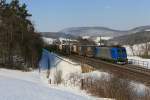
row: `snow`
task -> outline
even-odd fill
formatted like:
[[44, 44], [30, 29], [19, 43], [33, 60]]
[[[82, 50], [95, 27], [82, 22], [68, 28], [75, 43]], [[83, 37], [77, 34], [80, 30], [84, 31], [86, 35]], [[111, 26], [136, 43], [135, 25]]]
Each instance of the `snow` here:
[[144, 31], [148, 31], [149, 33], [150, 29], [148, 29]]
[[[44, 55], [47, 54], [47, 56], [43, 56], [41, 60], [39, 66], [40, 64], [41, 70], [41, 77], [45, 84], [49, 83], [49, 79], [51, 81], [50, 88], [55, 88], [56, 90], [56, 88], [60, 90], [65, 91], [63, 90], [70, 91], [72, 93], [78, 94], [79, 96], [79, 92], [81, 96], [85, 96], [89, 99], [90, 97], [90, 100], [92, 99], [95, 100], [101, 99], [99, 98], [93, 97], [89, 95], [84, 91], [81, 90], [80, 87], [81, 84], [80, 83], [81, 78], [91, 77], [100, 78], [104, 76], [107, 77], [108, 75], [108, 73], [107, 73], [96, 71], [85, 74], [82, 74], [81, 65], [68, 59], [61, 57], [53, 53], [46, 52], [48, 51], [46, 50], [42, 50], [46, 53], [43, 53]], [[60, 85], [56, 85], [55, 82], [55, 75], [57, 71], [61, 71], [62, 73], [61, 78], [62, 76], [62, 80], [63, 79], [61, 84]], [[50, 74], [48, 79], [46, 78], [47, 74], [47, 72], [48, 70], [47, 71], [46, 67], [48, 68], [48, 66], [42, 63], [46, 60], [47, 61], [49, 60], [51, 64], [50, 69]], [[53, 62], [50, 60], [54, 59], [56, 60], [53, 60]], [[108, 100], [110, 99], [106, 99], [104, 100]], [[74, 79], [75, 81], [75, 82], [73, 81]], [[56, 63], [57, 61], [57, 65]]]
[[60, 37], [59, 40], [61, 43], [62, 44], [67, 44], [65, 43], [69, 41], [72, 42], [77, 42], [77, 40], [69, 38], [65, 37], [67, 38]]
[[[125, 47], [127, 51], [127, 55], [131, 56], [136, 55], [134, 56], [143, 55], [147, 49], [146, 48], [150, 43], [142, 43], [140, 44], [134, 44], [133, 46], [125, 45], [123, 46]], [[150, 55], [150, 52], [149, 53]]]
[[[63, 81], [67, 81], [71, 79], [70, 78], [72, 74], [76, 76], [78, 76], [78, 80], [79, 82], [81, 78], [91, 77], [94, 78], [99, 78], [103, 77], [108, 78], [109, 76], [109, 74], [105, 72], [95, 71], [87, 73], [82, 74], [81, 65], [70, 60], [56, 55], [57, 54], [47, 52], [47, 50], [44, 50], [45, 53], [42, 53], [45, 55], [46, 54], [49, 56], [44, 56], [40, 62], [40, 66], [42, 70], [43, 69], [42, 71], [41, 69], [41, 74], [45, 74], [47, 73], [47, 70], [45, 68], [46, 68], [45, 66], [47, 66], [48, 69], [48, 66], [46, 65], [45, 65], [45, 61], [49, 61], [46, 59], [51, 59], [49, 60], [51, 64], [52, 63], [55, 63], [51, 65], [50, 74], [49, 78], [51, 81], [51, 83], [54, 83], [55, 78], [54, 77], [56, 76], [54, 76], [57, 71], [61, 71], [62, 73], [62, 77]], [[52, 61], [51, 61], [52, 59], [56, 59]], [[46, 75], [44, 75], [45, 78]], [[49, 57], [51, 58], [48, 58]], [[58, 64], [55, 64], [56, 63]], [[43, 68], [44, 66], [44, 69]]]
[[[111, 99], [94, 97], [84, 91], [80, 89], [80, 85], [78, 81], [82, 78], [90, 77], [92, 78], [103, 79], [107, 79], [111, 76], [107, 73], [98, 71], [95, 71], [87, 73], [82, 74], [80, 64], [77, 63], [65, 58], [57, 56], [57, 55], [53, 53], [49, 53], [48, 51], [44, 50], [43, 55], [41, 60], [39, 64], [41, 68], [41, 73], [37, 70], [30, 72], [24, 72], [16, 70], [0, 69], [0, 91], [1, 97], [0, 95], [0, 100], [47, 100], [51, 99], [56, 100], [113, 100]], [[57, 85], [53, 83], [54, 79], [54, 74], [57, 70], [61, 70], [62, 72], [62, 77], [63, 81], [62, 84]], [[138, 92], [140, 94], [144, 93], [147, 88], [145, 85], [133, 82], [130, 84], [134, 86], [134, 90]], [[47, 72], [47, 68], [48, 66], [46, 61], [50, 60], [50, 66], [51, 70], [50, 71], [50, 75], [48, 79], [46, 77]], [[71, 80], [70, 77], [73, 73], [76, 77], [76, 84], [71, 84]], [[49, 79], [51, 79], [52, 83], [53, 84], [49, 84]]]
[[[56, 89], [71, 91], [69, 92], [74, 93], [75, 91], [75, 95], [77, 92], [77, 94], [79, 93], [86, 96], [86, 94], [87, 96], [86, 91], [82, 91], [81, 92], [80, 87], [79, 85], [81, 84], [75, 83], [77, 85], [73, 85], [68, 82], [70, 74], [74, 73], [77, 77], [75, 77], [79, 79], [75, 81], [80, 81], [80, 79], [92, 78], [93, 79], [100, 79], [109, 80], [111, 78], [110, 74], [106, 73], [107, 72], [103, 72], [97, 71], [98, 70], [92, 72], [86, 73], [81, 73], [81, 69], [79, 68], [82, 66], [77, 65], [79, 66], [74, 65], [75, 62], [72, 62], [72, 61], [68, 59], [62, 58], [63, 59], [56, 67], [57, 71], [58, 69], [62, 71], [63, 75], [62, 76], [65, 82], [64, 84], [61, 84], [57, 86], [53, 84], [49, 87], [54, 88], [58, 88]], [[133, 90], [136, 91], [134, 92], [140, 95], [144, 95], [146, 89], [150, 89], [148, 87], [143, 84], [135, 82], [130, 81], [132, 82], [129, 83], [133, 86]], [[88, 95], [87, 97], [89, 98]], [[70, 68], [71, 66], [71, 70]], [[67, 89], [66, 87], [67, 85]], [[91, 96], [90, 98], [92, 98]]]
[[45, 43], [49, 44], [53, 44], [53, 43], [56, 39], [44, 37], [42, 38]]
[[89, 39], [91, 37], [89, 36], [82, 36], [82, 39]]
[[[61, 69], [66, 76], [63, 77], [65, 78], [63, 79], [68, 80], [67, 75], [68, 77], [70, 73], [74, 73], [79, 76], [76, 78], [80, 78], [87, 79], [85, 78], [100, 79], [108, 80], [112, 77], [111, 76], [109, 73], [103, 72], [98, 71], [98, 70], [87, 73], [81, 73], [81, 69], [79, 68], [82, 66], [77, 65], [79, 66], [77, 66], [73, 64], [75, 63], [68, 59], [62, 58], [63, 59], [60, 64], [57, 65], [58, 70], [61, 66]], [[140, 95], [144, 94], [146, 89], [150, 89], [148, 87], [143, 84], [135, 82], [130, 81], [132, 82], [129, 83], [133, 86], [133, 89], [136, 93]], [[74, 88], [70, 91], [80, 91], [80, 94], [82, 91], [84, 95], [84, 92], [79, 89], [79, 86], [78, 88], [76, 87], [70, 86], [70, 88]], [[147, 59], [143, 59], [139, 57], [128, 57], [131, 59], [142, 60], [147, 61]], [[64, 87], [62, 86], [64, 85], [60, 86], [60, 87]], [[68, 63], [69, 60], [70, 63]], [[67, 86], [69, 86], [68, 83]], [[72, 69], [69, 68], [71, 67]], [[73, 63], [72, 65], [71, 63]]]
[[0, 91], [1, 97], [0, 95], [0, 100], [49, 100], [50, 98], [54, 100], [107, 100], [109, 99], [105, 99], [90, 97], [86, 95], [82, 95], [78, 93], [73, 93], [73, 91], [71, 92], [64, 89], [66, 88], [59, 87], [63, 89], [61, 89], [53, 87], [48, 86], [48, 84], [43, 83], [38, 72], [39, 71], [29, 72], [23, 72], [15, 70], [1, 69], [0, 70]]
[[51, 73], [49, 77], [50, 78], [52, 83], [54, 83], [55, 78], [54, 80], [55, 76], [54, 76], [57, 71], [61, 71], [62, 73], [62, 79], [65, 81], [69, 80], [71, 74], [73, 73], [80, 74], [81, 73], [81, 69], [80, 65], [74, 65], [65, 61], [61, 60], [55, 67], [51, 68], [50, 73]]
[[133, 85], [133, 89], [137, 94], [141, 95], [145, 95], [143, 94], [145, 93], [148, 88], [149, 90], [149, 87], [148, 87], [143, 84], [135, 82], [132, 82], [130, 83], [132, 87]]
[[146, 44], [142, 43], [144, 44], [137, 44], [131, 47], [131, 46], [126, 45], [124, 46], [126, 49], [129, 61], [130, 60], [132, 60], [132, 64], [141, 66], [142, 67], [150, 69], [150, 59], [145, 59], [138, 56], [139, 55], [143, 54], [144, 52], [144, 50], [142, 49], [144, 49]]
[[93, 79], [106, 79], [106, 80], [110, 78], [110, 74], [109, 74], [105, 72], [101, 72], [96, 70], [96, 71], [91, 72], [82, 74], [83, 79], [84, 78], [88, 78], [89, 77]]
[[98, 45], [105, 45], [102, 43], [100, 44], [100, 42], [99, 44], [100, 40], [108, 40], [113, 38], [111, 37], [92, 37], [94, 38], [90, 38]]
[[41, 80], [38, 73], [37, 72], [39, 71], [29, 72], [24, 72], [15, 70], [1, 69], [0, 70], [0, 77], [4, 77], [2, 76], [10, 78], [18, 80], [17, 79], [19, 80], [26, 81], [34, 83], [37, 83]]
[[[54, 57], [53, 59], [55, 59], [53, 63], [58, 62], [57, 64], [53, 64], [56, 66], [51, 66], [50, 74], [49, 79], [51, 79], [52, 84], [48, 86], [51, 88], [56, 89], [64, 91], [69, 91], [71, 93], [75, 93], [73, 94], [79, 95], [79, 92], [81, 96], [86, 96], [89, 100], [89, 98], [95, 100], [98, 98], [90, 96], [90, 94], [87, 94], [86, 91], [80, 90], [80, 80], [83, 79], [89, 78], [96, 79], [100, 79], [109, 80], [111, 77], [111, 75], [105, 72], [95, 71], [87, 73], [83, 73], [81, 72], [81, 68], [80, 64], [77, 63], [65, 58], [59, 56], [53, 53], [50, 53], [49, 57], [52, 59], [52, 57]], [[142, 95], [144, 94], [146, 89], [150, 89], [149, 88], [142, 84], [134, 82], [130, 82], [131, 86], [132, 85], [135, 92], [136, 93], [140, 95]], [[60, 85], [55, 85], [53, 81], [54, 81], [54, 77], [53, 74], [57, 71], [55, 70], [60, 70], [62, 71], [62, 75], [63, 81]], [[45, 83], [48, 83], [48, 79], [46, 79], [44, 74], [46, 74], [46, 70], [42, 70], [41, 73], [43, 81], [45, 81]], [[140, 60], [144, 60], [144, 61], [148, 59], [143, 59], [139, 57], [132, 57], [134, 56], [130, 57], [128, 55], [128, 58], [133, 59]], [[73, 81], [70, 77], [72, 75], [76, 77], [74, 77], [75, 79], [75, 84]], [[73, 82], [74, 84], [71, 83]], [[57, 57], [57, 61], [56, 59]]]
[[128, 56], [128, 59], [131, 60], [132, 60], [132, 64], [137, 65], [138, 65], [145, 68], [150, 69], [150, 59], [146, 59], [136, 56]]
[[[37, 70], [30, 72], [25, 72], [16, 70], [0, 69], [0, 91], [1, 97], [0, 95], [0, 100], [47, 100], [51, 99], [56, 100], [111, 100], [113, 99], [101, 98], [95, 97], [88, 94], [84, 91], [80, 89], [80, 85], [74, 86], [70, 82], [70, 75], [72, 74], [81, 75], [81, 65], [71, 61], [71, 60], [60, 57], [53, 53], [49, 53], [48, 51], [44, 50], [43, 51], [42, 59], [39, 64], [39, 65], [43, 67], [42, 69], [41, 67], [41, 73], [39, 73], [39, 70]], [[61, 70], [62, 72], [63, 83], [59, 85], [53, 84], [49, 84], [49, 80], [50, 79], [54, 80], [54, 76], [53, 76], [56, 71], [57, 70]], [[51, 61], [50, 64], [51, 68], [49, 79], [48, 79], [46, 77], [47, 72], [47, 68], [48, 66], [46, 61], [49, 61], [47, 60]], [[94, 72], [95, 74], [95, 75], [99, 72]], [[80, 80], [80, 79], [81, 78], [77, 79]]]

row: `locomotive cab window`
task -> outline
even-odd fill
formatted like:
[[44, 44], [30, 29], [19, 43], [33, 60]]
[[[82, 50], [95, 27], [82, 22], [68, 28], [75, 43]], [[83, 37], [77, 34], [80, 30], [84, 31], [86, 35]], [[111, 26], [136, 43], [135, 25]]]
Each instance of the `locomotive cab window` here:
[[118, 54], [122, 54], [122, 50], [120, 49], [116, 50], [118, 51]]

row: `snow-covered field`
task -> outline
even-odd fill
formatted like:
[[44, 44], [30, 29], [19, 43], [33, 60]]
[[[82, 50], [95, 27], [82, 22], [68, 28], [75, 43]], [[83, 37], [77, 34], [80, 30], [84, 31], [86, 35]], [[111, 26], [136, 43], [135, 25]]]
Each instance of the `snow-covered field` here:
[[109, 99], [104, 99], [91, 97], [85, 94], [83, 96], [82, 93], [75, 91], [71, 91], [65, 87], [61, 87], [49, 86], [49, 85], [44, 83], [41, 79], [40, 75], [39, 75], [38, 71], [30, 72], [23, 72], [15, 70], [1, 69], [0, 70], [0, 100], [51, 100], [49, 99], [58, 100], [107, 100]]
[[[45, 68], [41, 68], [41, 72], [39, 74], [39, 70], [37, 70], [30, 72], [24, 72], [16, 70], [0, 69], [0, 91], [1, 97], [0, 95], [0, 100], [51, 100], [49, 99], [58, 100], [110, 100], [110, 99], [94, 97], [95, 96], [91, 96], [84, 91], [80, 89], [80, 86], [72, 86], [72, 85], [68, 80], [70, 79], [70, 75], [74, 74], [79, 75], [81, 75], [81, 66], [78, 64], [67, 59], [59, 57], [56, 57], [56, 55], [52, 53], [53, 54], [49, 54], [46, 50], [44, 54], [43, 52], [42, 62], [39, 64]], [[56, 72], [56, 71], [60, 70], [62, 71], [62, 75], [63, 83], [59, 85], [53, 84], [55, 71]], [[50, 75], [48, 79], [46, 77], [48, 64], [45, 62], [49, 60], [53, 62], [50, 63], [51, 67]], [[49, 84], [49, 79], [51, 79], [52, 83], [52, 84]], [[96, 75], [97, 72], [94, 72], [96, 73], [92, 75]], [[48, 53], [48, 57], [47, 55]]]
[[[84, 78], [89, 77], [101, 79], [102, 78], [108, 79], [110, 75], [108, 73], [96, 71], [91, 72], [83, 74], [81, 70], [81, 68], [80, 64], [75, 63], [68, 59], [60, 57], [58, 57], [54, 54], [47, 54], [52, 58], [48, 59], [44, 52], [43, 60], [44, 57], [44, 61], [41, 61], [40, 65], [42, 66], [43, 64], [44, 68], [41, 68], [41, 73], [37, 70], [30, 72], [24, 72], [15, 70], [1, 69], [0, 70], [0, 91], [1, 97], [0, 95], [0, 100], [47, 100], [51, 99], [56, 100], [109, 100], [111, 99], [104, 98], [100, 98], [92, 96], [84, 91], [80, 89], [80, 84], [78, 84], [81, 78]], [[59, 85], [54, 84], [55, 76], [54, 76], [56, 71], [58, 71], [59, 69], [62, 73], [61, 77], [63, 79], [61, 84]], [[143, 93], [147, 87], [142, 84], [138, 84], [133, 82], [131, 84], [135, 87], [135, 91], [138, 91], [139, 93]], [[48, 60], [54, 61], [52, 62], [54, 63], [50, 63], [51, 67], [49, 78], [46, 78], [47, 71], [46, 67], [49, 66], [44, 62]], [[74, 75], [76, 79], [76, 83], [75, 84], [71, 84], [71, 75]], [[48, 83], [51, 78], [51, 84]]]

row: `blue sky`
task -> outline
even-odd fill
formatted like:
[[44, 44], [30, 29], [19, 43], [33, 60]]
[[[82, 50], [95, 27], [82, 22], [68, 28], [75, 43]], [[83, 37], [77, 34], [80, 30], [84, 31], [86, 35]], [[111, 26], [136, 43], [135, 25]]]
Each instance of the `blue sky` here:
[[137, 26], [150, 25], [150, 0], [21, 0], [21, 2], [25, 2], [28, 6], [29, 12], [32, 13], [32, 18], [31, 18], [36, 27], [37, 31], [59, 31], [65, 28], [70, 27], [91, 26], [103, 26], [115, 29], [124, 30], [130, 29]]

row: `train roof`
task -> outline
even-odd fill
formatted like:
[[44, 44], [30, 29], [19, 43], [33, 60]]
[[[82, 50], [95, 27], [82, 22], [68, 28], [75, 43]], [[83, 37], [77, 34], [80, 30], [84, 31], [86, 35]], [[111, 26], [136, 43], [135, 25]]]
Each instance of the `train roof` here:
[[76, 45], [79, 46], [85, 46], [98, 47], [114, 47], [121, 48], [125, 48], [123, 47], [118, 45], [114, 46], [105, 46], [107, 45], [102, 46], [92, 45]]
[[[104, 47], [117, 48], [125, 48], [119, 45], [110, 45], [112, 46], [108, 45], [110, 46], [105, 45], [101, 46], [93, 45], [75, 45], [78, 46], [83, 46], [96, 47]], [[69, 46], [69, 44], [63, 44], [61, 45], [65, 45]], [[70, 46], [74, 45], [76, 44], [70, 44]]]

